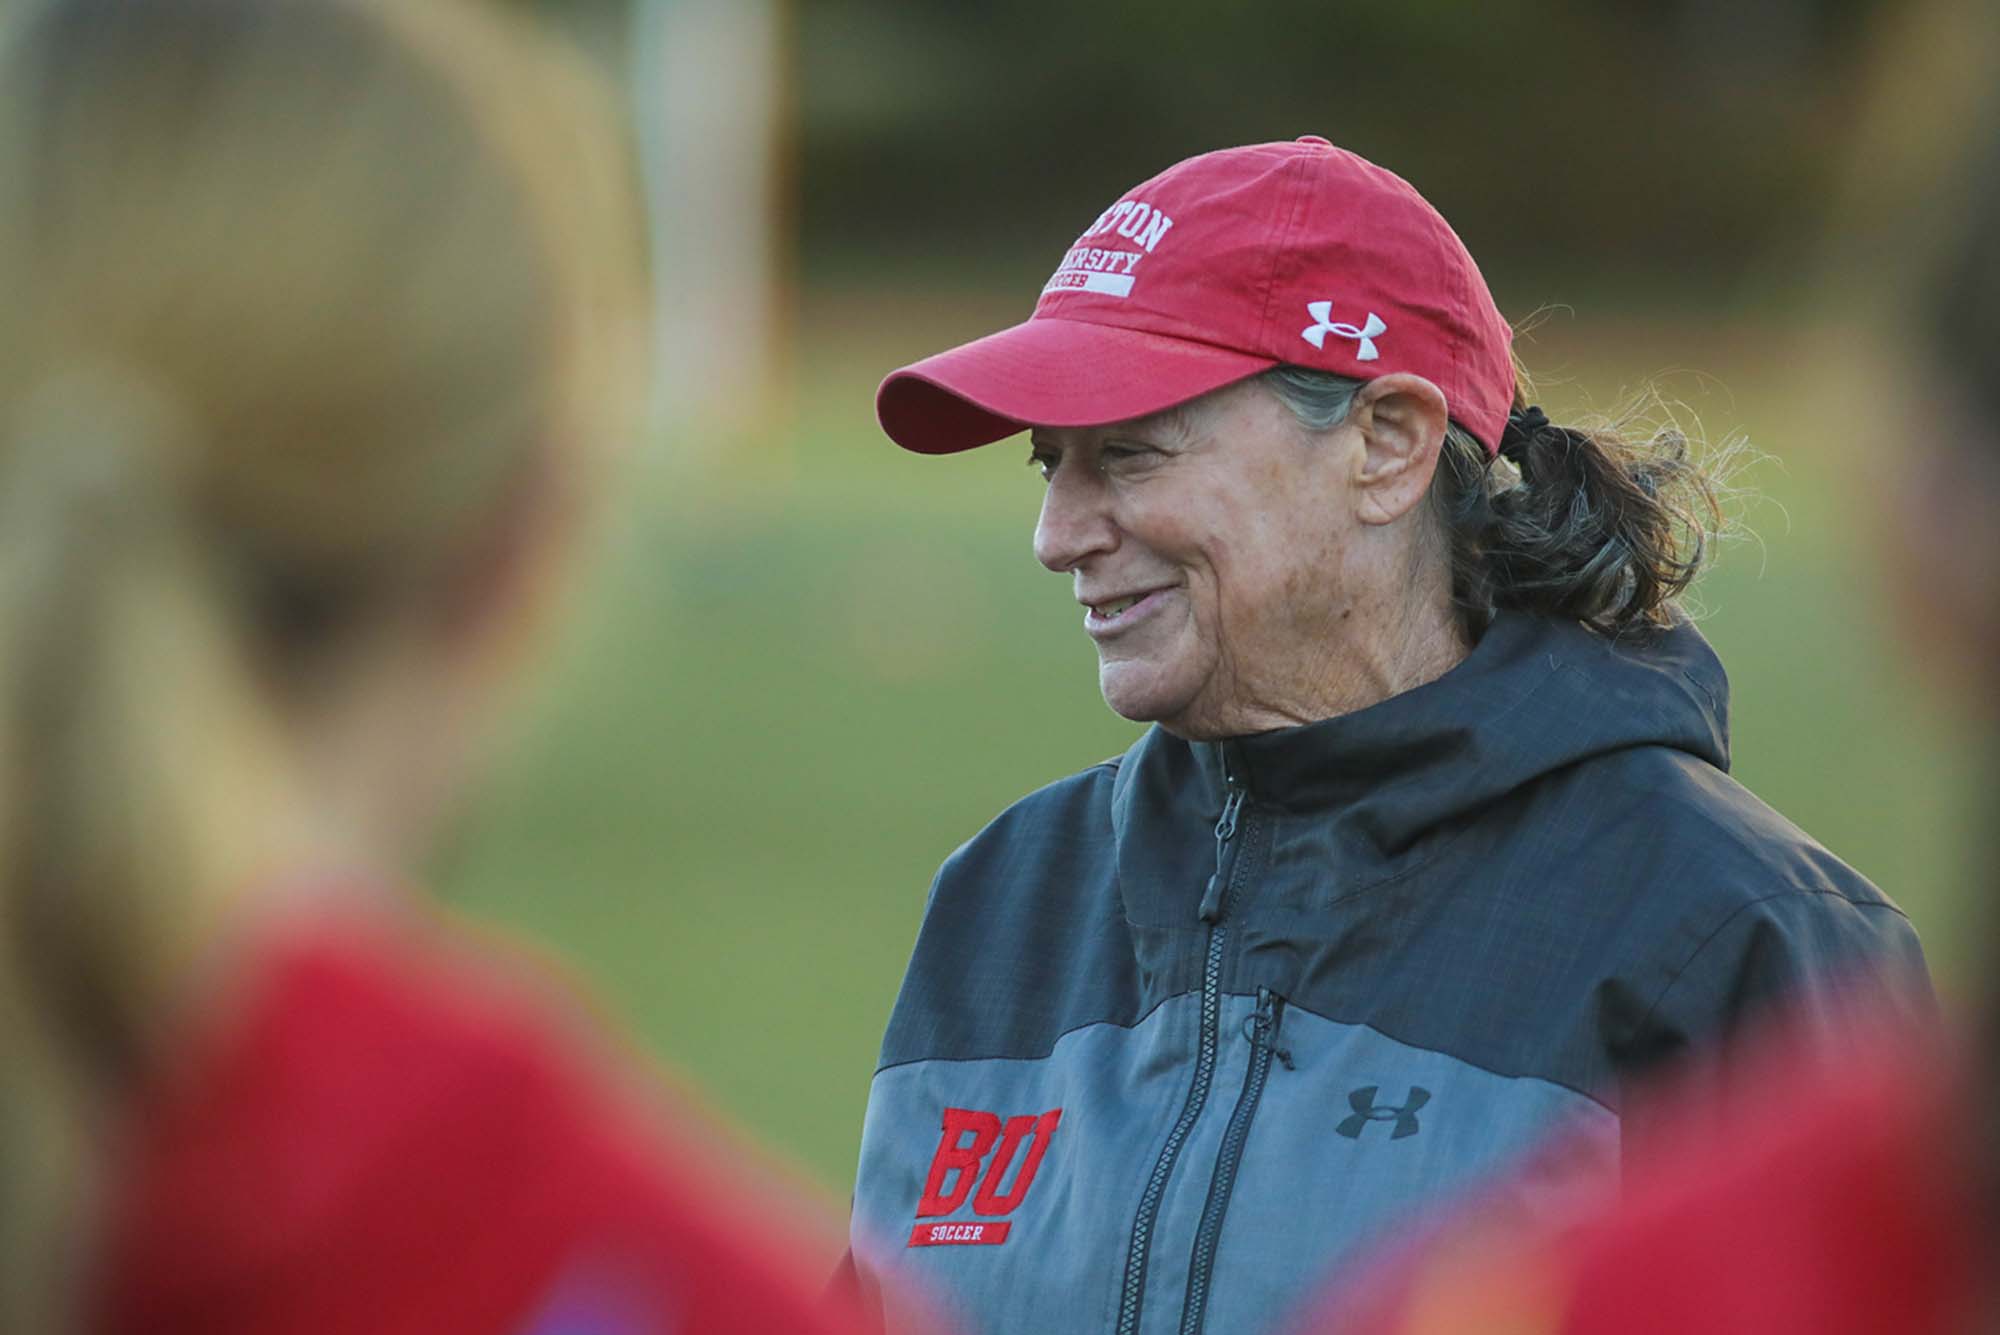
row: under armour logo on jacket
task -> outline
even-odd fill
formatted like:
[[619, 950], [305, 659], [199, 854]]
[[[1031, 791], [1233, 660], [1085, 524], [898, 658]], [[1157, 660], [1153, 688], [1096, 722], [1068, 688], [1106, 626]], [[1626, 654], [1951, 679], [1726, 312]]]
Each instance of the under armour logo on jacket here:
[[1353, 1112], [1336, 1127], [1337, 1134], [1350, 1139], [1359, 1139], [1366, 1125], [1371, 1122], [1393, 1122], [1395, 1126], [1388, 1139], [1400, 1139], [1416, 1134], [1420, 1128], [1417, 1113], [1430, 1101], [1431, 1093], [1423, 1087], [1412, 1086], [1406, 1102], [1398, 1107], [1375, 1107], [1375, 1100], [1379, 1087], [1369, 1086], [1352, 1090], [1347, 1097]]
[[1357, 361], [1371, 361], [1378, 358], [1378, 350], [1374, 338], [1386, 332], [1387, 325], [1372, 311], [1367, 314], [1364, 325], [1358, 328], [1351, 323], [1336, 323], [1331, 320], [1332, 301], [1321, 300], [1307, 303], [1308, 313], [1317, 323], [1301, 331], [1301, 337], [1317, 348], [1323, 348], [1325, 338], [1328, 332], [1344, 338], [1358, 339]]

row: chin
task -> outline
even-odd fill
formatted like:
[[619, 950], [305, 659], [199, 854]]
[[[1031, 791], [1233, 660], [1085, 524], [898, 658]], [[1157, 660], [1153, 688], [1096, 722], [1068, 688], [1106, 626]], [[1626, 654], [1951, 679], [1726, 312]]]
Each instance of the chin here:
[[1122, 661], [1100, 664], [1100, 689], [1107, 706], [1123, 718], [1140, 723], [1160, 723], [1171, 728], [1173, 721], [1188, 709], [1198, 692], [1147, 662]]

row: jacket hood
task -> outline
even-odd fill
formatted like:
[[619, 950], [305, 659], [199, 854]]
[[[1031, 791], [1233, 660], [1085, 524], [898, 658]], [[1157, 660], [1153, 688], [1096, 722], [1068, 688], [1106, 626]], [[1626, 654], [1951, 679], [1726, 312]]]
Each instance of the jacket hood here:
[[1119, 775], [1113, 817], [1122, 844], [1126, 825], [1148, 806], [1147, 791], [1160, 792], [1154, 781], [1197, 770], [1215, 811], [1224, 803], [1226, 775], [1258, 802], [1282, 809], [1327, 812], [1387, 855], [1398, 853], [1431, 829], [1485, 806], [1545, 774], [1609, 752], [1652, 745], [1681, 749], [1722, 770], [1728, 769], [1727, 679], [1714, 651], [1694, 627], [1685, 623], [1642, 641], [1617, 644], [1575, 623], [1503, 611], [1463, 662], [1438, 679], [1359, 711], [1315, 723], [1216, 742], [1190, 743], [1155, 727], [1128, 753]]

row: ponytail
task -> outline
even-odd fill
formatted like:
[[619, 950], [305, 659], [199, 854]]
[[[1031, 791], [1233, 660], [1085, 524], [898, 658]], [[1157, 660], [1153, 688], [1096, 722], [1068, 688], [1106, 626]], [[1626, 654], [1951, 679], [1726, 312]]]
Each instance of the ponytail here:
[[641, 295], [629, 182], [595, 87], [520, 20], [471, 1], [330, 0], [274, 5], [265, 0], [34, 0], [0, 25], [0, 572], [0, 1332], [78, 1329], [71, 1253], [86, 1247], [108, 1126], [208, 1001], [198, 983], [234, 962], [254, 916], [309, 877], [369, 856], [321, 792], [322, 745], [381, 661], [468, 604], [467, 588], [550, 514], [633, 409]]
[[[1468, 639], [1476, 639], [1501, 609], [1576, 620], [1609, 638], [1641, 634], [1672, 625], [1682, 615], [1678, 602], [1704, 568], [1720, 525], [1719, 480], [1694, 459], [1687, 436], [1670, 426], [1641, 441], [1612, 427], [1597, 429], [1555, 426], [1530, 409], [1513, 418], [1506, 459], [1496, 459], [1463, 426], [1449, 422], [1430, 492], [1431, 511], [1450, 565], [1453, 601]], [[1324, 432], [1343, 421], [1362, 382], [1308, 368], [1280, 365], [1259, 377], [1307, 429]]]
[[240, 646], [234, 643], [214, 572], [207, 570], [167, 464], [183, 443], [169, 405], [134, 379], [101, 370], [69, 373], [23, 396], [0, 432], [0, 885], [0, 1068], [0, 1322], [9, 1330], [63, 1325], [68, 1316], [44, 1310], [75, 1286], [50, 1280], [69, 1271], [95, 1151], [109, 1109], [137, 1076], [228, 914], [227, 902], [247, 888], [277, 823], [270, 808], [280, 791]]
[[1574, 620], [1614, 639], [1671, 626], [1681, 615], [1678, 601], [1705, 567], [1720, 520], [1716, 481], [1692, 458], [1687, 437], [1672, 426], [1640, 440], [1609, 427], [1596, 430], [1550, 424], [1534, 412], [1523, 430], [1518, 412], [1505, 460], [1490, 459], [1482, 445], [1456, 424], [1447, 432], [1430, 498], [1449, 551], [1454, 602], [1466, 629], [1475, 635], [1503, 608]]

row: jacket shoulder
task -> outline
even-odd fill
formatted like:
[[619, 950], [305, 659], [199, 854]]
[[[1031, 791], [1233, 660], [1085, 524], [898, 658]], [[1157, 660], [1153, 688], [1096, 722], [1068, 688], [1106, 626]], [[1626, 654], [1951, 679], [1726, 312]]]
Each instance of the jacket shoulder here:
[[1120, 762], [1112, 759], [1046, 786], [1012, 804], [944, 862], [935, 880], [882, 1049], [882, 1068], [914, 1061], [1045, 1057], [1062, 1034], [1091, 1023], [1136, 1023], [1140, 1006], [1134, 947], [1119, 899], [1111, 815], [1112, 787]]
[[1110, 807], [1114, 783], [1123, 759], [1115, 756], [1048, 784], [1016, 800], [944, 860], [932, 889], [932, 901], [962, 884], [983, 885], [997, 861], [1013, 866], [1085, 856], [1101, 847], [1106, 857], [1110, 852]]
[[1583, 776], [1598, 787], [1622, 789], [1628, 800], [1642, 801], [1652, 828], [1649, 844], [1661, 870], [1673, 872], [1686, 896], [1686, 907], [1697, 912], [1733, 913], [1752, 903], [1793, 895], [1823, 897], [1833, 903], [1903, 915], [1888, 895], [1728, 774], [1691, 755], [1667, 747], [1643, 747], [1626, 753], [1612, 771]]
[[1640, 1066], [1707, 1035], [1729, 1030], [1772, 1003], [1832, 1017], [1857, 997], [1909, 1010], [1926, 1010], [1933, 1000], [1918, 935], [1902, 910], [1882, 890], [1728, 775], [1692, 756], [1665, 748], [1644, 748], [1629, 754], [1613, 773], [1595, 775], [1600, 791], [1617, 806], [1620, 793], [1636, 801], [1644, 822], [1628, 845], [1636, 850], [1626, 891], [1645, 929], [1627, 939], [1639, 959], [1629, 961], [1629, 994], [1602, 998], [1610, 1012], [1622, 1011], [1633, 1057]]

